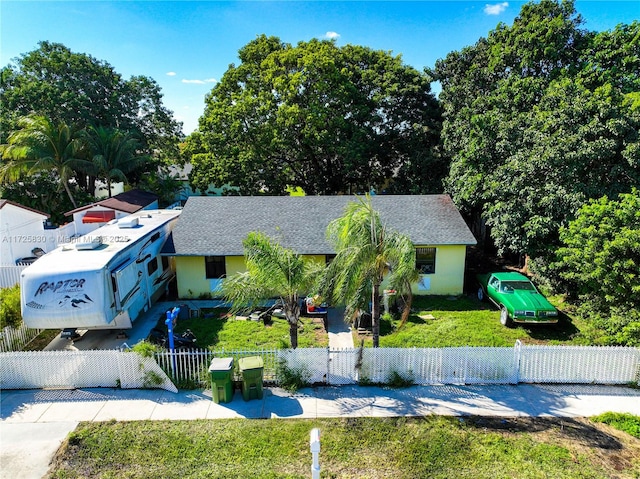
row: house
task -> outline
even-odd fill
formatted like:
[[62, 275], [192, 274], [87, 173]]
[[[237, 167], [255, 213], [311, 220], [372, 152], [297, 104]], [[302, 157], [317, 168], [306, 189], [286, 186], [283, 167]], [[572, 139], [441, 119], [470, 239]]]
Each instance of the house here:
[[[347, 204], [355, 200], [353, 196], [311, 196], [289, 197], [259, 196], [224, 196], [220, 197], [189, 197], [171, 237], [164, 246], [163, 255], [175, 256], [178, 293], [181, 298], [192, 298], [216, 294], [224, 277], [245, 270], [243, 242], [249, 232], [260, 231], [275, 239], [283, 246], [320, 261], [329, 261], [334, 253], [326, 238], [326, 228], [330, 221], [341, 216]], [[371, 196], [372, 204], [387, 225], [410, 237], [417, 249], [417, 266], [423, 274], [414, 288], [415, 294], [451, 295], [461, 294], [463, 290], [466, 250], [467, 246], [476, 244], [476, 240], [449, 196], [445, 195], [406, 196]]]
[[156, 194], [137, 189], [133, 189], [91, 204], [80, 207], [65, 213], [65, 216], [73, 216], [73, 222], [75, 226], [75, 235], [84, 235], [94, 230], [112, 220], [121, 218], [142, 210], [158, 209], [158, 197]]
[[6, 199], [0, 199], [0, 266], [14, 266], [19, 262], [32, 262], [41, 251], [45, 252], [56, 246], [55, 239], [45, 228], [45, 222], [50, 215]]

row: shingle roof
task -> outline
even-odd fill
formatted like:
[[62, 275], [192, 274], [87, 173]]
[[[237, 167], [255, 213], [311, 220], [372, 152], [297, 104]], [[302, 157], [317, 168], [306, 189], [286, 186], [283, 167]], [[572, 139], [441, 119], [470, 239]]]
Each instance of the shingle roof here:
[[100, 206], [127, 213], [134, 213], [140, 210], [158, 200], [158, 196], [153, 193], [137, 189], [132, 189], [109, 198], [87, 205], [72, 210], [65, 213], [66, 217], [73, 214], [96, 206]]
[[[355, 200], [354, 196], [314, 196], [292, 197], [258, 196], [224, 196], [220, 197], [189, 197], [173, 232], [173, 239], [176, 255], [243, 255], [242, 242], [249, 232], [260, 231], [275, 239], [281, 244], [302, 254], [332, 254], [332, 248], [326, 240], [326, 228], [330, 221], [341, 216], [347, 203]], [[476, 240], [448, 195], [398, 196], [371, 196], [373, 207], [379, 212], [384, 223], [402, 233], [407, 234], [416, 245], [431, 245], [476, 244]]]

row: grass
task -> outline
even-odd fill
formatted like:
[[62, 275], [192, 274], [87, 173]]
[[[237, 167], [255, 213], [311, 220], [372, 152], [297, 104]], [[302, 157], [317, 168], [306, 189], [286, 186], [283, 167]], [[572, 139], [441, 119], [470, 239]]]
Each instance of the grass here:
[[547, 418], [466, 418], [431, 416], [422, 418], [353, 418], [310, 420], [275, 420], [155, 421], [95, 423], [81, 423], [60, 449], [51, 469], [50, 478], [212, 478], [308, 478], [311, 459], [309, 448], [309, 432], [315, 426], [321, 429], [320, 464], [323, 478], [464, 478], [611, 478], [613, 471], [618, 478], [638, 477], [640, 473], [640, 441], [613, 431], [604, 432], [587, 420]]
[[[203, 317], [179, 320], [174, 331], [181, 333], [188, 329], [194, 333], [197, 339], [197, 344], [203, 348], [210, 347], [217, 349], [235, 350], [242, 349], [262, 349], [285, 348], [290, 347], [290, 339], [289, 324], [285, 319], [273, 317], [271, 322], [265, 325], [262, 321], [238, 320], [227, 317], [227, 310], [222, 308], [203, 310]], [[321, 320], [302, 317], [298, 330], [298, 347], [326, 347], [328, 343], [328, 337]], [[163, 330], [167, 329], [162, 318], [157, 326]]]
[[[471, 346], [512, 347], [517, 339], [526, 344], [548, 344], [585, 345], [590, 343], [580, 331], [586, 327], [579, 319], [573, 319], [562, 312], [558, 325], [529, 325], [506, 328], [499, 323], [499, 311], [490, 303], [480, 302], [473, 296], [453, 297], [415, 297], [413, 307], [414, 312], [404, 326], [400, 327], [400, 319], [382, 320], [380, 343], [381, 347], [448, 347]], [[179, 321], [176, 327], [178, 333], [188, 328], [193, 331], [202, 347], [212, 346], [217, 349], [285, 348], [289, 346], [289, 325], [284, 319], [273, 317], [271, 324], [266, 325], [261, 322], [228, 318], [226, 309], [219, 308], [203, 311], [203, 317]], [[299, 347], [326, 347], [329, 341], [320, 319], [302, 318], [302, 324], [298, 334]], [[373, 345], [370, 334], [354, 338], [356, 345], [364, 338], [366, 347]], [[165, 328], [162, 318], [159, 327]]]
[[640, 439], [640, 417], [630, 414], [608, 412], [593, 418], [594, 421], [604, 423], [629, 434], [636, 438]]
[[30, 342], [21, 350], [24, 351], [40, 351], [44, 349], [48, 344], [60, 334], [60, 330], [47, 329], [42, 331]]
[[[558, 325], [529, 325], [506, 328], [499, 323], [499, 311], [490, 303], [481, 303], [474, 297], [462, 296], [457, 298], [441, 297], [414, 297], [413, 313], [404, 326], [400, 327], [400, 319], [381, 320], [381, 329], [380, 346], [385, 347], [445, 347], [478, 346], [499, 347], [512, 346], [517, 339], [527, 344], [560, 344], [583, 345], [588, 343], [580, 333], [581, 323], [562, 314]], [[366, 346], [370, 346], [372, 341], [370, 336], [364, 336]]]

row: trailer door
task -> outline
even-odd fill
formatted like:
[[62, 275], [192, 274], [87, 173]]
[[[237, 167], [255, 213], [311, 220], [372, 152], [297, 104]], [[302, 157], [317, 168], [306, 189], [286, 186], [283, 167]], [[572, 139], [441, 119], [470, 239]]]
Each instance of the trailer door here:
[[[143, 273], [139, 264], [134, 260], [130, 260], [120, 266], [112, 272], [113, 283], [115, 287], [115, 293], [116, 303], [119, 310], [127, 310], [141, 299], [143, 304], [146, 300], [146, 292], [142, 285], [143, 277]], [[133, 310], [137, 313], [137, 309]]]

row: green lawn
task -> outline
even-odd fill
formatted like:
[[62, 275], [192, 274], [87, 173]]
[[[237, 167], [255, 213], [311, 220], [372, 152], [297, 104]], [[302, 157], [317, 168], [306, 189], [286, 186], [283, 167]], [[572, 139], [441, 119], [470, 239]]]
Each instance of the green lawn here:
[[[491, 303], [478, 301], [475, 297], [462, 296], [458, 297], [415, 297], [413, 307], [413, 313], [405, 325], [400, 327], [399, 319], [381, 320], [381, 331], [380, 346], [385, 347], [448, 347], [473, 346], [512, 347], [517, 339], [526, 344], [560, 344], [585, 345], [589, 342], [580, 332], [585, 324], [562, 313], [558, 325], [536, 325], [507, 328], [499, 323], [499, 311]], [[178, 321], [176, 328], [177, 333], [189, 328], [194, 332], [200, 346], [227, 349], [284, 348], [289, 347], [289, 325], [284, 319], [273, 317], [271, 324], [266, 325], [261, 322], [228, 318], [226, 309], [203, 310], [203, 317]], [[298, 339], [300, 347], [326, 347], [329, 340], [319, 318], [302, 318]], [[354, 339], [357, 345], [360, 338], [365, 339], [365, 345], [372, 346], [371, 335], [363, 335], [359, 338], [354, 333]], [[164, 321], [160, 320], [159, 327], [165, 328]]]
[[[588, 343], [580, 333], [581, 323], [562, 314], [558, 325], [531, 325], [506, 328], [499, 323], [499, 311], [491, 303], [478, 301], [475, 297], [463, 296], [457, 298], [441, 297], [415, 297], [413, 305], [413, 313], [405, 325], [401, 327], [398, 319], [381, 321], [381, 331], [380, 346], [385, 347], [448, 347], [471, 346], [490, 346], [494, 347], [513, 346], [518, 339], [527, 344], [563, 344], [582, 345]], [[364, 336], [366, 346], [371, 344], [371, 336]]]
[[[189, 329], [194, 333], [200, 346], [205, 348], [210, 346], [216, 349], [236, 350], [241, 349], [262, 349], [285, 348], [290, 347], [290, 335], [288, 322], [284, 319], [275, 317], [266, 326], [262, 321], [240, 320], [227, 317], [227, 309], [218, 309], [204, 310], [202, 317], [178, 321], [175, 330], [179, 333]], [[302, 317], [298, 330], [298, 347], [326, 347], [328, 343], [328, 337], [320, 320]], [[166, 328], [163, 320], [162, 324], [157, 327]]]
[[53, 466], [50, 478], [221, 478], [306, 478], [310, 476], [309, 431], [316, 426], [321, 430], [320, 464], [323, 478], [392, 478], [396, 479], [441, 478], [583, 478], [629, 478], [640, 476], [640, 441], [622, 433], [604, 432], [588, 421], [547, 418], [465, 418], [430, 416], [423, 418], [363, 418], [311, 420], [272, 420], [158, 421], [81, 423], [61, 448]]

